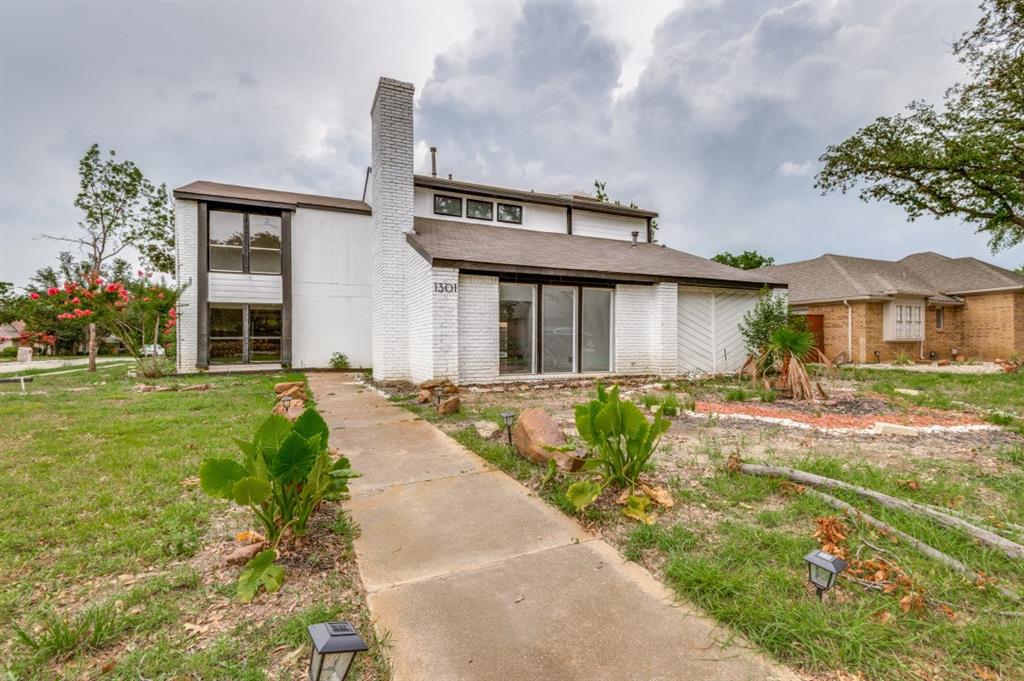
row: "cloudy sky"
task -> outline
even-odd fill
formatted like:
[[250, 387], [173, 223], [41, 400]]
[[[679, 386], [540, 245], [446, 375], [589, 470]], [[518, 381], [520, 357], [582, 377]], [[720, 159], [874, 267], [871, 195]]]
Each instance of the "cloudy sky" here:
[[912, 99], [936, 100], [963, 72], [949, 53], [950, 43], [979, 16], [975, 2], [871, 2], [499, 3], [22, 3], [6, 0], [0, 8], [0, 277], [22, 284], [35, 269], [52, 261], [59, 247], [38, 235], [73, 231], [79, 217], [72, 203], [77, 187], [77, 161], [93, 141], [137, 162], [151, 179], [174, 187], [197, 178], [358, 198], [369, 156], [369, 107], [377, 77], [387, 74], [416, 84], [417, 167], [425, 169], [428, 145], [438, 145], [440, 170], [455, 177], [556, 193], [591, 188], [594, 178], [604, 179], [611, 196], [660, 211], [662, 242], [701, 255], [755, 248], [784, 262], [832, 252], [887, 258], [925, 249], [982, 257], [1013, 268], [1024, 262], [1022, 247], [992, 257], [983, 238], [955, 221], [907, 223], [901, 210], [840, 195], [820, 196], [812, 184], [821, 151], [879, 115], [896, 112]]

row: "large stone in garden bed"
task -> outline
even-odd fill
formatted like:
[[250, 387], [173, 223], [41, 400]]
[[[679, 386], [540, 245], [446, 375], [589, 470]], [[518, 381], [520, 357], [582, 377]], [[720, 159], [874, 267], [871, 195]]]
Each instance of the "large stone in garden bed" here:
[[583, 460], [573, 452], [553, 451], [546, 447], [563, 447], [568, 444], [566, 438], [556, 422], [541, 407], [524, 410], [517, 419], [512, 433], [514, 446], [518, 452], [535, 463], [546, 465], [549, 460], [555, 460], [558, 466], [565, 470], [578, 470]]

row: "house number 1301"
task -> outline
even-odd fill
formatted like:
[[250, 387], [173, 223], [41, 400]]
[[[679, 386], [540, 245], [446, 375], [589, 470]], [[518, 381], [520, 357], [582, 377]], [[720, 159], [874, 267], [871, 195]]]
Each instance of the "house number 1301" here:
[[457, 293], [457, 284], [448, 282], [434, 282], [434, 293]]

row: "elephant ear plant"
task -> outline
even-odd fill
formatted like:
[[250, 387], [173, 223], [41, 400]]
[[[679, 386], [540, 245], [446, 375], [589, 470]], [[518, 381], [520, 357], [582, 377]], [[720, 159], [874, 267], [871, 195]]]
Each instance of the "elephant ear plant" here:
[[321, 501], [347, 499], [349, 478], [357, 477], [345, 456], [333, 460], [328, 446], [329, 428], [315, 409], [309, 408], [293, 422], [280, 415], [272, 415], [258, 427], [252, 441], [235, 440], [243, 454], [241, 462], [228, 458], [207, 458], [200, 466], [200, 484], [205, 493], [215, 498], [228, 500], [251, 509], [264, 531], [269, 547], [247, 563], [238, 581], [238, 594], [245, 601], [251, 600], [261, 584], [270, 592], [276, 591], [283, 581], [284, 571], [274, 564], [278, 545], [288, 530], [297, 538], [305, 535], [310, 516]]
[[583, 467], [583, 471], [596, 474], [597, 479], [587, 479], [573, 483], [566, 491], [567, 498], [578, 511], [594, 502], [607, 486], [626, 488], [631, 494], [638, 484], [640, 474], [646, 469], [663, 433], [669, 428], [670, 422], [658, 412], [650, 423], [635, 403], [620, 398], [618, 385], [606, 390], [598, 384], [596, 399], [576, 407], [575, 414], [576, 427], [582, 440], [587, 444], [590, 454]]

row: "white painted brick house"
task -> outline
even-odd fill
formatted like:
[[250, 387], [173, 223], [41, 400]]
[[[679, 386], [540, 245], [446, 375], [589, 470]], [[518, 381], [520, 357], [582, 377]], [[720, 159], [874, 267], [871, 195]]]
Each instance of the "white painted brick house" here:
[[737, 325], [763, 285], [784, 288], [764, 272], [745, 272], [650, 242], [654, 212], [599, 202], [588, 196], [546, 194], [413, 174], [413, 85], [381, 78], [371, 107], [371, 162], [362, 201], [199, 181], [175, 189], [178, 279], [188, 285], [179, 312], [177, 360], [180, 373], [248, 365], [325, 368], [334, 352], [344, 353], [354, 367], [372, 368], [377, 379], [421, 381], [441, 377], [468, 384], [572, 375], [709, 373], [736, 370], [745, 358]]

